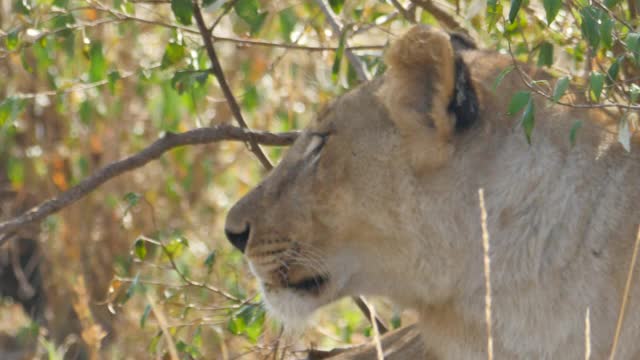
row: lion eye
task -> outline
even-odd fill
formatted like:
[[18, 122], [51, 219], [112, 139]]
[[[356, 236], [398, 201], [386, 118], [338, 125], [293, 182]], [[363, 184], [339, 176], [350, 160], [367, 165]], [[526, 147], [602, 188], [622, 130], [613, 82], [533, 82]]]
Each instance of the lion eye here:
[[328, 134], [320, 134], [316, 133], [312, 135], [311, 140], [308, 145], [303, 155], [305, 158], [309, 156], [316, 156], [321, 150], [326, 142]]

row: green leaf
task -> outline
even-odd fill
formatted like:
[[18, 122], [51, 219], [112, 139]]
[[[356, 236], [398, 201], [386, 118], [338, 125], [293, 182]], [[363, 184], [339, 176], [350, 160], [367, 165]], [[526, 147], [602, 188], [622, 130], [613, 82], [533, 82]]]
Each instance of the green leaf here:
[[335, 14], [340, 14], [343, 8], [345, 0], [329, 0], [329, 4]]
[[198, 86], [203, 85], [206, 81], [209, 75], [209, 71], [207, 70], [200, 71], [188, 70], [176, 72], [171, 80], [171, 84], [173, 88], [177, 90], [179, 94], [181, 94]]
[[234, 335], [241, 335], [244, 330], [245, 326], [245, 325], [244, 321], [242, 317], [234, 316], [232, 316], [229, 320], [227, 325], [227, 329]]
[[540, 48], [539, 52], [537, 65], [540, 66], [551, 66], [553, 63], [553, 58], [554, 48], [552, 44], [546, 41], [545, 41], [540, 44]]
[[102, 80], [105, 78], [107, 70], [107, 65], [106, 60], [103, 53], [102, 44], [99, 42], [92, 42], [89, 52], [90, 67], [89, 68], [89, 82], [97, 82]]
[[218, 1], [220, 1], [220, 4], [216, 6], [217, 7], [211, 9], [207, 9], [208, 11], [212, 11], [218, 8], [224, 4], [225, 2], [225, 0], [203, 0], [202, 3], [202, 4], [204, 8], [208, 8], [212, 5]]
[[492, 86], [492, 90], [494, 93], [497, 89], [497, 88], [508, 74], [515, 68], [513, 65], [510, 65], [504, 69], [499, 73], [494, 82]]
[[635, 104], [640, 97], [640, 86], [639, 86], [636, 84], [631, 84], [630, 90], [630, 94], [631, 102]]
[[292, 41], [291, 34], [295, 28], [298, 19], [297, 18], [295, 12], [292, 8], [287, 8], [282, 11], [279, 14], [280, 31], [284, 40], [288, 42]]
[[260, 97], [256, 87], [254, 86], [249, 86], [246, 90], [242, 99], [242, 104], [245, 109], [250, 112], [256, 109], [260, 102]]
[[583, 123], [581, 120], [576, 120], [573, 124], [570, 130], [569, 138], [571, 146], [573, 147], [575, 145], [576, 139], [577, 134]]
[[604, 74], [597, 72], [592, 72], [589, 80], [590, 96], [593, 101], [599, 101], [600, 99], [604, 84], [605, 77]]
[[599, 29], [600, 37], [603, 44], [605, 48], [610, 49], [613, 44], [613, 28], [615, 24], [614, 20], [608, 17], [603, 16], [600, 20]]
[[619, 74], [620, 64], [624, 59], [625, 58], [621, 56], [616, 59], [611, 65], [607, 71], [606, 84], [609, 85], [613, 84], [617, 79]]
[[552, 98], [554, 102], [558, 102], [560, 98], [564, 95], [569, 86], [570, 80], [568, 76], [561, 77], [563, 78], [558, 79], [555, 85], [553, 92]]
[[14, 189], [19, 189], [24, 185], [25, 173], [25, 166], [24, 161], [19, 160], [14, 158], [10, 158], [7, 165], [7, 175]]
[[24, 15], [30, 15], [31, 10], [32, 6], [28, 0], [15, 0], [13, 6], [14, 11], [17, 13]]
[[177, 21], [183, 25], [191, 25], [192, 23], [193, 5], [191, 0], [171, 0], [171, 8]]
[[148, 317], [150, 313], [151, 309], [151, 305], [149, 304], [147, 304], [140, 319], [140, 327], [143, 328], [145, 327], [145, 324]]
[[139, 238], [135, 241], [134, 248], [134, 252], [137, 258], [142, 261], [146, 259], [147, 251], [146, 244], [144, 240]]
[[165, 52], [162, 59], [161, 66], [163, 69], [176, 64], [180, 62], [184, 58], [186, 54], [186, 49], [184, 45], [175, 43], [176, 42], [169, 42], [165, 48]]
[[396, 329], [401, 327], [401, 314], [398, 312], [394, 312], [391, 318], [391, 325], [393, 329]]
[[628, 33], [625, 39], [625, 43], [628, 49], [632, 52], [636, 65], [640, 64], [640, 33], [635, 32], [632, 32]]
[[527, 104], [522, 116], [522, 121], [521, 121], [526, 138], [529, 145], [531, 144], [531, 139], [532, 133], [535, 123], [535, 112], [533, 98], [530, 97]]
[[335, 53], [334, 61], [332, 67], [332, 78], [335, 84], [337, 83], [343, 56], [344, 52], [346, 31], [341, 34], [338, 47]]
[[260, 11], [260, 5], [258, 0], [240, 0], [235, 3], [234, 8], [237, 15], [249, 25], [251, 34], [256, 34], [261, 28], [268, 13]]
[[139, 194], [133, 192], [129, 192], [124, 195], [123, 199], [127, 202], [128, 206], [128, 207], [132, 207], [138, 204], [138, 203], [142, 196]]
[[188, 344], [181, 340], [179, 340], [176, 344], [176, 348], [179, 352], [187, 354], [189, 359], [194, 359], [201, 358], [201, 354], [197, 348], [189, 344]]
[[598, 9], [592, 6], [587, 6], [579, 10], [582, 18], [581, 28], [583, 35], [591, 47], [597, 50], [600, 42], [599, 23], [600, 18], [599, 14]]
[[605, 0], [604, 3], [605, 6], [610, 9], [616, 6], [622, 0]]
[[531, 97], [531, 93], [528, 91], [517, 91], [512, 97], [510, 103], [508, 107], [507, 114], [513, 115], [521, 111], [530, 101]]
[[167, 244], [163, 247], [166, 254], [172, 258], [180, 255], [184, 248], [189, 246], [188, 241], [185, 237], [181, 236], [176, 236]]
[[157, 346], [163, 334], [162, 330], [161, 330], [157, 332], [151, 340], [148, 347], [148, 352], [151, 354], [155, 354], [157, 351]]
[[79, 107], [78, 114], [79, 112], [80, 119], [84, 124], [88, 124], [92, 122], [91, 121], [93, 117], [93, 107], [90, 101], [90, 100], [87, 99], [82, 102]]
[[518, 12], [521, 6], [522, 0], [511, 0], [511, 6], [509, 14], [509, 20], [512, 24], [516, 20]]
[[125, 293], [124, 297], [120, 300], [120, 304], [123, 304], [133, 297], [134, 293], [138, 291], [140, 286], [139, 279], [139, 273], [137, 273], [126, 292]]
[[209, 253], [204, 262], [204, 264], [207, 268], [207, 272], [210, 274], [213, 270], [213, 267], [215, 263], [217, 252], [214, 250]]
[[113, 70], [108, 73], [107, 77], [109, 85], [110, 92], [113, 94], [115, 93], [115, 86], [117, 81], [121, 79], [121, 77], [118, 71], [114, 70]]
[[491, 32], [499, 20], [502, 19], [503, 13], [503, 7], [501, 3], [496, 0], [488, 0], [487, 5], [487, 12], [486, 16], [487, 26], [487, 32]]
[[0, 128], [8, 121], [13, 122], [18, 116], [22, 111], [24, 107], [24, 101], [20, 99], [13, 97], [8, 97], [0, 102]]
[[18, 48], [19, 38], [18, 36], [19, 34], [19, 29], [16, 28], [8, 33], [5, 39], [5, 42], [7, 50], [12, 51]]
[[546, 18], [548, 26], [549, 25], [554, 21], [558, 13], [562, 6], [562, 0], [543, 0], [543, 4], [546, 14]]

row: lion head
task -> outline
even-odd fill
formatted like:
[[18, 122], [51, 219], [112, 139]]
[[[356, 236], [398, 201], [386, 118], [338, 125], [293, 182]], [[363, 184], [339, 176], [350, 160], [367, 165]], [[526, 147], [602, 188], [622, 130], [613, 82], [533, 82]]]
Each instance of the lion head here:
[[[266, 179], [232, 208], [226, 220], [226, 233], [233, 245], [243, 251], [264, 292], [264, 299], [272, 314], [288, 322], [306, 316], [320, 306], [346, 295], [367, 294], [393, 295], [416, 271], [416, 267], [423, 263], [440, 264], [446, 249], [438, 249], [439, 245], [429, 245], [434, 261], [414, 259], [420, 243], [415, 241], [425, 237], [426, 233], [420, 233], [411, 214], [417, 214], [421, 205], [414, 200], [421, 196], [411, 192], [427, 173], [438, 174], [455, 155], [457, 143], [464, 141], [464, 131], [472, 126], [479, 111], [476, 97], [467, 71], [454, 48], [457, 43], [445, 32], [425, 27], [416, 27], [392, 45], [386, 59], [390, 67], [385, 76], [345, 94], [326, 107], [303, 132], [280, 163]], [[439, 277], [425, 282], [430, 298], [446, 292], [448, 279]], [[434, 188], [440, 186], [444, 178], [432, 175]]]

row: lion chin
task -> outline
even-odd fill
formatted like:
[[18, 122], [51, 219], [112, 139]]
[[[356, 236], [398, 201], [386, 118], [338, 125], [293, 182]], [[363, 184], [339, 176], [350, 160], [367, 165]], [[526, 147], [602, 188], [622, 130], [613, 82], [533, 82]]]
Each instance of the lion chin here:
[[268, 314], [283, 325], [287, 332], [293, 334], [302, 333], [308, 326], [315, 311], [323, 306], [332, 302], [343, 296], [338, 289], [344, 286], [346, 282], [339, 277], [324, 277], [320, 279], [309, 278], [286, 286], [278, 285], [277, 286], [266, 283], [250, 263], [250, 268], [258, 280], [259, 289], [262, 296], [262, 301]]

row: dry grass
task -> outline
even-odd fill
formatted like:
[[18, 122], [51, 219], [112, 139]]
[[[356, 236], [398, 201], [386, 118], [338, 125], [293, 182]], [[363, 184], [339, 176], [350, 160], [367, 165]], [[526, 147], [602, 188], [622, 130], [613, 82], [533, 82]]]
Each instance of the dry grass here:
[[482, 240], [483, 245], [484, 261], [485, 289], [486, 289], [485, 298], [485, 317], [487, 332], [487, 357], [489, 360], [493, 360], [493, 348], [492, 325], [492, 314], [491, 305], [492, 303], [490, 269], [490, 239], [487, 224], [487, 214], [485, 206], [484, 191], [481, 187], [478, 192], [479, 196], [479, 204], [481, 212]]
[[622, 329], [622, 326], [624, 321], [626, 306], [627, 304], [633, 277], [638, 250], [640, 243], [640, 226], [639, 226], [630, 265], [629, 266], [627, 278], [623, 295], [621, 302], [615, 333], [613, 340], [612, 347], [610, 353], [609, 360], [613, 360], [615, 357], [618, 343]]
[[589, 360], [590, 359], [591, 351], [591, 341], [590, 320], [590, 310], [591, 309], [587, 308], [585, 314], [585, 360]]

